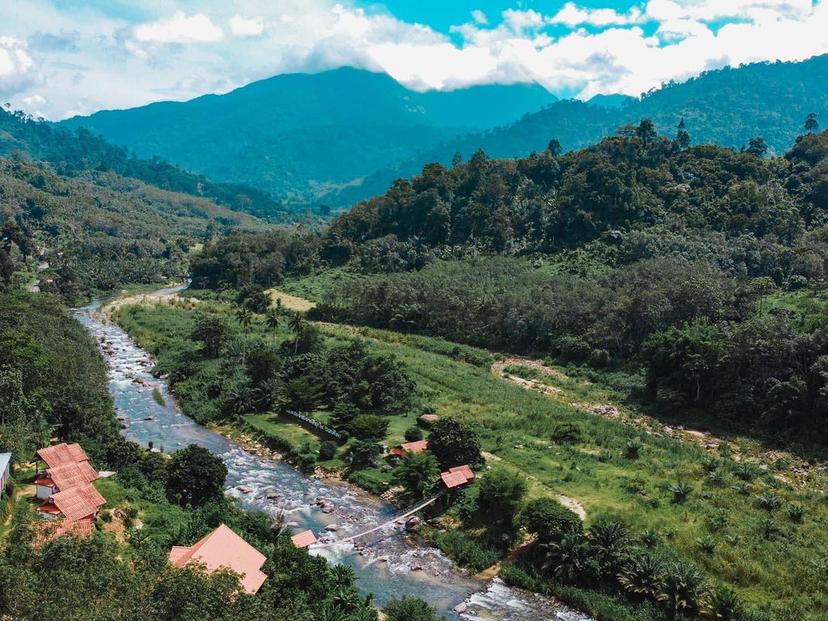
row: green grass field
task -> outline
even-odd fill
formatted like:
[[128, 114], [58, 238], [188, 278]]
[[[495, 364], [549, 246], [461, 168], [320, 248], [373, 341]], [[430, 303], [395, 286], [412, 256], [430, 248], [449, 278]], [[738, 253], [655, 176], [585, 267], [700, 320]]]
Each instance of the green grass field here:
[[[784, 457], [744, 467], [738, 464], [753, 459], [762, 451], [755, 441], [724, 445], [712, 453], [697, 445], [631, 426], [639, 413], [620, 406], [621, 420], [608, 419], [589, 411], [592, 405], [608, 405], [614, 392], [598, 384], [557, 375], [540, 377], [517, 365], [505, 371], [554, 386], [559, 392], [544, 395], [495, 377], [489, 368], [495, 357], [486, 352], [434, 339], [379, 330], [320, 324], [323, 334], [337, 343], [361, 337], [372, 351], [397, 356], [416, 382], [421, 408], [392, 417], [386, 444], [401, 443], [405, 429], [413, 425], [423, 408], [467, 421], [477, 429], [488, 458], [524, 475], [530, 480], [530, 495], [568, 496], [585, 507], [587, 524], [606, 514], [623, 518], [635, 532], [656, 539], [667, 553], [692, 560], [717, 582], [733, 585], [751, 608], [769, 611], [774, 617], [817, 621], [828, 608], [828, 476], [814, 468], [802, 476], [790, 472], [790, 464]], [[165, 342], [191, 325], [194, 310], [182, 305], [120, 311], [119, 317], [132, 334], [164, 360]], [[289, 421], [267, 415], [246, 416], [248, 422], [298, 443], [319, 443], [315, 435]], [[668, 486], [682, 482], [691, 488], [685, 500], [676, 499]], [[364, 476], [381, 482], [388, 477], [387, 470], [366, 471]], [[795, 504], [805, 508], [801, 524], [789, 517]], [[637, 458], [629, 454], [629, 443], [640, 445]], [[286, 336], [279, 330], [271, 337], [276, 344]], [[251, 330], [267, 330], [259, 321]]]

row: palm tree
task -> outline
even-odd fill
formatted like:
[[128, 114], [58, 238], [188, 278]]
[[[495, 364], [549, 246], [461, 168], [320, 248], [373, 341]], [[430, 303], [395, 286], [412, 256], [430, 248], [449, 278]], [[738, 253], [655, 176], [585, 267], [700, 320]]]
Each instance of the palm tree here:
[[335, 589], [345, 589], [351, 586], [355, 579], [355, 574], [353, 569], [345, 565], [338, 564], [331, 568], [331, 573]]
[[595, 523], [590, 529], [589, 536], [592, 543], [597, 550], [602, 572], [606, 574], [615, 575], [619, 571], [621, 561], [626, 551], [629, 540], [629, 530], [621, 521], [605, 519]]
[[250, 309], [246, 307], [242, 306], [237, 309], [236, 314], [236, 318], [238, 322], [245, 330], [249, 329], [252, 322], [253, 315]]
[[299, 340], [300, 335], [305, 326], [304, 318], [299, 311], [292, 313], [288, 322], [288, 327], [295, 333], [296, 337], [294, 343], [294, 353], [298, 352]]
[[267, 325], [271, 330], [275, 330], [278, 328], [281, 318], [280, 313], [277, 309], [273, 308], [269, 308], [266, 313], [266, 321]]
[[708, 596], [709, 590], [701, 573], [694, 565], [680, 561], [670, 563], [667, 569], [664, 584], [664, 600], [675, 618], [681, 615], [694, 618], [700, 613], [703, 603]]
[[394, 479], [400, 485], [412, 496], [416, 498], [423, 498], [428, 492], [436, 481], [439, 474], [439, 470], [435, 456], [428, 453], [414, 453], [408, 452], [403, 457], [393, 473]]
[[586, 573], [590, 557], [589, 547], [581, 532], [570, 532], [563, 535], [559, 541], [555, 541], [542, 545], [546, 555], [542, 567], [543, 571], [551, 574], [565, 584], [572, 584], [584, 578]]
[[664, 597], [663, 590], [665, 574], [665, 566], [662, 560], [652, 552], [647, 551], [639, 554], [629, 560], [619, 574], [618, 578], [621, 585], [627, 592], [641, 599], [648, 599], [652, 601], [661, 601]]

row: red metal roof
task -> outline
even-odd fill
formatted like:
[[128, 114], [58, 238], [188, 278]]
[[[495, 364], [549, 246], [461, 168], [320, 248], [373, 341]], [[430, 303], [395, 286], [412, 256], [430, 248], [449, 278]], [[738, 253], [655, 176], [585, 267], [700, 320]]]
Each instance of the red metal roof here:
[[291, 538], [293, 544], [298, 548], [306, 548], [313, 544], [317, 541], [316, 537], [310, 529], [295, 535]]
[[48, 467], [53, 468], [68, 463], [88, 462], [88, 458], [83, 449], [78, 443], [72, 444], [62, 443], [43, 448], [37, 451], [38, 457], [44, 461]]
[[397, 456], [402, 457], [404, 456], [406, 452], [419, 453], [426, 451], [428, 446], [428, 440], [422, 440], [418, 441], [405, 443], [393, 448], [390, 453]]
[[209, 572], [227, 568], [240, 575], [242, 587], [250, 594], [255, 594], [268, 576], [259, 570], [267, 558], [228, 527], [223, 524], [190, 547], [174, 546], [169, 553], [169, 562], [177, 567], [183, 567], [192, 562], [203, 564]]
[[91, 518], [95, 516], [100, 508], [105, 504], [105, 500], [93, 486], [88, 483], [55, 493], [38, 509], [47, 513], [56, 513], [55, 508], [67, 518], [74, 520], [80, 520], [84, 518]]
[[474, 479], [475, 475], [471, 468], [467, 465], [450, 468], [448, 471], [440, 473], [441, 479], [448, 489], [452, 489], [466, 484]]
[[66, 463], [46, 470], [46, 475], [43, 479], [49, 479], [61, 490], [66, 490], [73, 487], [90, 483], [98, 478], [98, 474], [86, 461], [77, 463]]

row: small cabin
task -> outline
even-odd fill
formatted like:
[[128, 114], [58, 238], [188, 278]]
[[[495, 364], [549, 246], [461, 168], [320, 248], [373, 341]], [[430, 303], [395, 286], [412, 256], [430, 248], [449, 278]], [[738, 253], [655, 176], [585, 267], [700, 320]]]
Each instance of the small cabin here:
[[98, 479], [100, 474], [89, 464], [87, 455], [79, 444], [71, 444], [62, 443], [37, 450], [37, 457], [45, 466], [38, 469], [38, 475], [35, 481], [37, 499], [48, 500], [51, 496], [76, 486], [89, 484]]
[[291, 537], [291, 540], [294, 546], [298, 548], [307, 548], [311, 545], [315, 544], [317, 541], [316, 537], [311, 530], [306, 530]]
[[395, 457], [401, 458], [405, 456], [406, 453], [421, 453], [427, 451], [428, 447], [428, 440], [422, 440], [401, 444], [391, 449], [389, 455]]
[[475, 478], [475, 472], [467, 465], [460, 466], [451, 468], [447, 471], [441, 473], [441, 479], [446, 488], [450, 490], [460, 487], [474, 480]]

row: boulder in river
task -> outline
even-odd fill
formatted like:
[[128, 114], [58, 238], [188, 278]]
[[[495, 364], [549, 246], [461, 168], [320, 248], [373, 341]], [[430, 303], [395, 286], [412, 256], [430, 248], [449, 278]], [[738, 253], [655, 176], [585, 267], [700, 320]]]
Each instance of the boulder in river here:
[[413, 532], [417, 530], [421, 527], [423, 522], [421, 518], [417, 516], [411, 516], [405, 523], [405, 529], [409, 532]]

